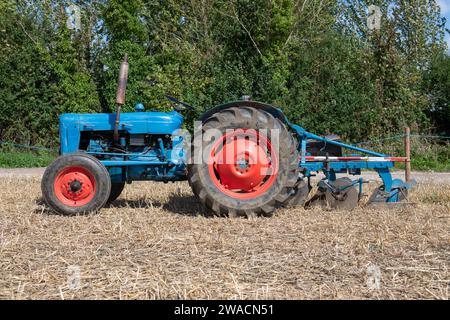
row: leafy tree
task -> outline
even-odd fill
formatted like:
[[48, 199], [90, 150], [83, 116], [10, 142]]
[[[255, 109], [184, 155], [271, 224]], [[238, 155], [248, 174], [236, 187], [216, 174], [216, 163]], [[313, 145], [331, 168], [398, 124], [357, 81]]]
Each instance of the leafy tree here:
[[[244, 94], [252, 95], [252, 99], [274, 104], [282, 108], [291, 120], [321, 134], [337, 133], [350, 140], [365, 140], [371, 137], [396, 133], [405, 125], [424, 131], [448, 132], [448, 57], [444, 53], [444, 21], [435, 0], [409, 2], [397, 0], [328, 0], [318, 1], [296, 0], [61, 0], [3, 0], [0, 7], [0, 139], [32, 144], [57, 145], [58, 114], [66, 112], [113, 112], [119, 65], [125, 53], [129, 56], [130, 70], [125, 111], [131, 111], [136, 102], [143, 102], [149, 110], [170, 110], [164, 94], [171, 94], [198, 107], [200, 111], [187, 113], [187, 123], [205, 110], [225, 101], [235, 100]], [[379, 5], [382, 14], [380, 30], [368, 30], [368, 5]], [[81, 28], [68, 28], [67, 20], [73, 17], [73, 4], [81, 10]]]
[[433, 58], [431, 70], [425, 75], [425, 92], [429, 93], [431, 104], [427, 112], [432, 121], [435, 125], [435, 131], [440, 134], [450, 136], [450, 57], [447, 55], [442, 53]]
[[[372, 2], [360, 0], [342, 1], [343, 17], [338, 24], [339, 28], [361, 39], [367, 49], [364, 59], [368, 60], [367, 69], [374, 84], [376, 92], [373, 103], [373, 107], [369, 110], [375, 120], [368, 135], [380, 135], [398, 131], [407, 124], [415, 129], [428, 129], [428, 120], [424, 112], [427, 107], [427, 96], [420, 90], [424, 70], [428, 68], [431, 57], [438, 52], [444, 51], [444, 21], [440, 16], [440, 12], [436, 1], [423, 0], [412, 3], [404, 1], [381, 0]], [[368, 9], [368, 4], [376, 4], [381, 10], [381, 29], [370, 31], [367, 25]]]
[[2, 58], [0, 100], [1, 109], [0, 120], [0, 132], [3, 139], [34, 144], [38, 143], [49, 144], [56, 144], [58, 121], [57, 115], [64, 112], [94, 112], [99, 110], [99, 103], [95, 84], [88, 68], [89, 58], [86, 54], [85, 50], [89, 41], [82, 41], [82, 35], [73, 32], [66, 27], [67, 14], [62, 3], [50, 2], [20, 1], [9, 1], [4, 3], [1, 12], [1, 25], [3, 48], [0, 54]]

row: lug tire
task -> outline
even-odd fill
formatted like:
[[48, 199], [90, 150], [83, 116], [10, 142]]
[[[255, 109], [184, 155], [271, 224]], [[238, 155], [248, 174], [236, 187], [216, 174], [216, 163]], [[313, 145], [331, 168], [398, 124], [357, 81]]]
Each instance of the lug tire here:
[[[279, 143], [278, 154], [276, 154], [278, 170], [267, 189], [254, 195], [237, 198], [220, 189], [211, 173], [209, 165], [203, 161], [199, 164], [192, 164], [188, 166], [188, 181], [194, 193], [205, 207], [217, 216], [242, 217], [271, 216], [276, 209], [284, 205], [296, 184], [298, 177], [298, 154], [294, 138], [282, 122], [263, 110], [245, 106], [227, 108], [212, 115], [203, 121], [203, 132], [209, 129], [219, 130], [225, 136], [228, 129], [247, 130], [253, 129], [254, 131], [263, 130], [270, 135], [272, 129], [279, 129]], [[206, 158], [213, 148], [215, 141], [202, 141], [203, 154]], [[266, 139], [270, 145], [271, 135]]]

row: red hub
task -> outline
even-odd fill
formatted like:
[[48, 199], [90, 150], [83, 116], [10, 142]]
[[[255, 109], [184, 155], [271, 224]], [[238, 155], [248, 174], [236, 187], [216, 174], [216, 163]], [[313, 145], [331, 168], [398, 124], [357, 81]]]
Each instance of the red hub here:
[[258, 197], [267, 191], [274, 184], [278, 170], [278, 160], [277, 155], [273, 152], [271, 144], [269, 140], [266, 136], [254, 130], [237, 129], [231, 132], [228, 132], [215, 142], [211, 150], [208, 161], [209, 173], [215, 185], [224, 193], [231, 197], [239, 199], [250, 199]]
[[54, 183], [54, 189], [56, 197], [65, 205], [73, 207], [79, 207], [88, 204], [94, 197], [96, 189], [95, 178], [89, 171], [84, 168], [76, 166], [71, 166], [63, 169], [56, 177]]

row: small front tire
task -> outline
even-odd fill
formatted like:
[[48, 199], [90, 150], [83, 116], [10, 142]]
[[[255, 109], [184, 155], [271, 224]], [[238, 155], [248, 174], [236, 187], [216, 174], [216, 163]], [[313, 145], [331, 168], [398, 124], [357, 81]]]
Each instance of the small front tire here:
[[87, 154], [81, 153], [63, 155], [57, 158], [45, 171], [41, 183], [41, 188], [44, 201], [51, 209], [61, 214], [68, 215], [82, 214], [97, 211], [105, 205], [111, 193], [111, 183], [109, 174], [105, 166], [96, 158]]

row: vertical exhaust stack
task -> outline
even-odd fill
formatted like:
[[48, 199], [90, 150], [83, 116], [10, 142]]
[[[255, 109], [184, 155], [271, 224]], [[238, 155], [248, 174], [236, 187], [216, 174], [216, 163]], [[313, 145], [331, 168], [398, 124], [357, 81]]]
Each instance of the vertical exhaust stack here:
[[117, 93], [116, 98], [116, 116], [114, 130], [114, 142], [118, 144], [119, 138], [119, 134], [118, 130], [119, 128], [121, 108], [125, 103], [125, 97], [126, 89], [128, 74], [129, 67], [128, 62], [128, 58], [127, 54], [126, 54], [120, 68], [119, 76]]

